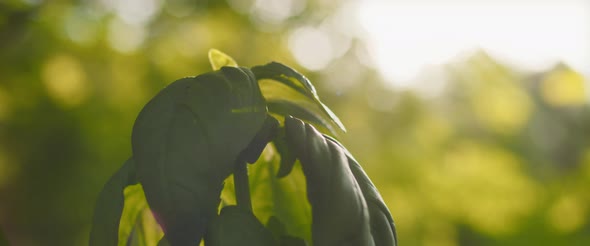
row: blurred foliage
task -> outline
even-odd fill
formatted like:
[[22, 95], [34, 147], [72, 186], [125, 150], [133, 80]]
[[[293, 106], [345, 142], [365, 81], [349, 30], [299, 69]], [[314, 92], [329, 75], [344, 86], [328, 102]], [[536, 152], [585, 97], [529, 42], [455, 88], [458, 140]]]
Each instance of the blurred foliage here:
[[[349, 131], [339, 138], [363, 165], [383, 195], [394, 216], [401, 245], [585, 245], [590, 239], [590, 115], [586, 78], [563, 64], [541, 73], [520, 71], [500, 63], [483, 52], [445, 65], [434, 83], [430, 80], [418, 81], [422, 85], [415, 90], [396, 90], [387, 85], [370, 65], [363, 41], [347, 34], [346, 26], [339, 25], [345, 3], [319, 0], [245, 1], [232, 0], [224, 1], [156, 0], [137, 1], [91, 0], [71, 1], [9, 0], [0, 4], [0, 242], [7, 241], [12, 245], [86, 245], [94, 203], [103, 184], [130, 154], [131, 127], [141, 107], [162, 87], [178, 78], [210, 71], [206, 53], [212, 46], [231, 54], [241, 65], [250, 66], [276, 60], [298, 68], [317, 85], [320, 96], [339, 116]], [[322, 70], [315, 72], [299, 67], [289, 45], [291, 36], [302, 33], [302, 29], [325, 30], [337, 52]], [[126, 233], [143, 233], [141, 238], [160, 236], [147, 212], [138, 212], [145, 226]], [[271, 195], [255, 193], [254, 201], [264, 199]], [[141, 196], [130, 190], [125, 195]], [[262, 173], [259, 179], [273, 179]]]

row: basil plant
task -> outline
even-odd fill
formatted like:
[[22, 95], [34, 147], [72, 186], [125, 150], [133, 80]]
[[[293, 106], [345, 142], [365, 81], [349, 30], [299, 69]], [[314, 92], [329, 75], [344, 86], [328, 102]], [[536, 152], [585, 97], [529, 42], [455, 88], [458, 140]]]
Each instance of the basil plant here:
[[249, 68], [237, 66], [234, 60], [220, 51], [211, 50], [208, 55], [214, 71], [178, 80], [165, 87], [143, 107], [133, 126], [131, 139], [132, 155], [106, 183], [98, 198], [89, 242], [91, 246], [146, 245], [190, 246], [194, 245], [221, 246], [245, 245], [386, 246], [398, 245], [393, 219], [378, 191], [362, 168], [346, 148], [333, 137], [346, 131], [344, 126], [332, 111], [321, 102], [314, 87], [306, 77], [288, 66], [275, 62]]

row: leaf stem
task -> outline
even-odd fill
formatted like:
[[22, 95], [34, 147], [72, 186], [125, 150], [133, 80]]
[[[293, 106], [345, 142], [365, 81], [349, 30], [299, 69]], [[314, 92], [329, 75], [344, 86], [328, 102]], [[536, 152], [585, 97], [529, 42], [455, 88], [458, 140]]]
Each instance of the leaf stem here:
[[235, 164], [234, 177], [235, 194], [236, 196], [237, 206], [243, 209], [248, 211], [252, 211], [252, 207], [250, 194], [249, 185], [247, 165], [249, 165], [244, 161], [240, 160]]

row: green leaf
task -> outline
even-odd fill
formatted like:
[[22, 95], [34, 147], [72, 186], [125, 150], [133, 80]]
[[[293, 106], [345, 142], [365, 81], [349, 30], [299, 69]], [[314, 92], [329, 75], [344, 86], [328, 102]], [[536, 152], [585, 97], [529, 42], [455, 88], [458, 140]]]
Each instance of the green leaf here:
[[284, 117], [290, 115], [294, 116], [328, 130], [332, 134], [337, 135], [339, 126], [326, 114], [324, 112], [318, 103], [284, 84], [278, 83], [274, 80], [262, 79], [264, 80], [259, 80], [260, 88], [265, 98], [270, 113], [277, 114]]
[[271, 216], [268, 220], [266, 224], [266, 228], [272, 233], [275, 238], [280, 238], [281, 235], [285, 235], [286, 233], [286, 228], [284, 224], [276, 217], [275, 216]]
[[136, 169], [134, 159], [130, 158], [124, 164], [107, 182], [99, 195], [94, 212], [92, 228], [91, 230], [89, 244], [91, 246], [118, 245], [119, 233], [119, 226], [121, 217], [124, 207], [124, 199], [125, 201], [124, 190], [126, 186], [137, 183], [136, 176]]
[[124, 192], [125, 196], [125, 203], [121, 219], [119, 233], [119, 246], [156, 246], [158, 242], [163, 236], [163, 232], [162, 230], [156, 221], [148, 206], [141, 184], [137, 184], [126, 187]]
[[249, 176], [253, 207], [254, 214], [262, 221], [267, 221], [273, 216], [285, 224], [285, 234], [296, 236], [307, 240], [311, 240], [311, 209], [308, 202], [301, 202], [306, 200], [306, 196], [305, 179], [300, 165], [295, 165], [292, 172], [288, 176], [281, 178], [277, 178], [276, 173], [279, 167], [279, 157], [273, 145], [267, 145], [257, 163], [249, 167]]
[[[298, 118], [315, 125], [319, 128], [327, 130], [330, 134], [338, 135], [338, 131], [336, 131], [336, 127], [330, 120], [323, 116], [323, 114], [316, 105], [305, 99], [301, 100], [300, 101], [297, 95], [296, 97], [290, 97], [291, 100], [282, 99], [272, 100], [268, 101], [267, 105], [270, 112], [284, 116], [292, 116]], [[283, 98], [289, 98], [286, 94]]]
[[385, 245], [397, 245], [397, 234], [393, 219], [381, 195], [368, 176], [357, 161], [343, 145], [333, 138], [323, 135], [326, 139], [338, 145], [346, 154], [350, 168], [362, 191], [368, 206], [371, 224], [371, 232], [376, 246]]
[[267, 116], [260, 131], [256, 134], [250, 143], [247, 148], [242, 151], [239, 158], [249, 163], [254, 163], [259, 157], [266, 145], [276, 136], [278, 129], [279, 123], [274, 117], [267, 115]]
[[275, 246], [276, 244], [270, 231], [263, 226], [251, 212], [243, 210], [235, 206], [229, 206], [223, 208], [220, 214], [211, 224], [205, 237], [205, 245], [210, 246]]
[[163, 238], [158, 242], [157, 246], [170, 246], [169, 242], [165, 239], [167, 238]]
[[271, 62], [264, 65], [252, 67], [251, 71], [252, 70], [255, 75], [257, 79], [272, 79], [284, 84], [296, 90], [310, 98], [318, 98], [318, 96], [315, 87], [311, 83], [305, 76], [293, 69], [283, 64], [276, 62]]
[[151, 212], [148, 208], [144, 208], [138, 215], [136, 219], [136, 223], [127, 244], [123, 245], [130, 246], [157, 246], [159, 242], [164, 236], [163, 232], [155, 220]]
[[[272, 80], [284, 85], [294, 90], [315, 105], [321, 112], [316, 117], [326, 118], [326, 121], [329, 121], [334, 124], [343, 131], [346, 131], [344, 126], [336, 115], [325, 105], [321, 102], [315, 88], [307, 78], [297, 71], [283, 64], [276, 62], [272, 62], [265, 65], [252, 67], [252, 71], [258, 80]], [[263, 94], [269, 103], [280, 98], [286, 99], [281, 95], [275, 95], [281, 93], [271, 92], [275, 88], [260, 86], [263, 90]], [[294, 104], [308, 110], [309, 106], [304, 106], [299, 103]], [[331, 128], [328, 124], [324, 124], [325, 128]], [[294, 113], [282, 114], [285, 115], [295, 115]], [[292, 101], [290, 98], [285, 101]], [[294, 108], [286, 108], [290, 110]]]
[[[312, 206], [314, 218], [313, 232], [315, 245], [319, 241], [319, 245], [338, 245], [337, 240], [338, 235], [346, 235], [352, 231], [362, 234], [359, 238], [365, 238], [366, 229], [363, 223], [370, 227], [370, 241], [361, 241], [354, 245], [371, 245], [382, 246], [397, 245], [397, 237], [392, 217], [378, 191], [357, 161], [352, 156], [338, 141], [326, 135], [321, 134], [310, 125], [289, 116], [285, 121], [288, 142], [303, 165], [309, 187], [314, 187], [313, 190], [308, 190], [309, 199]], [[347, 223], [340, 218], [334, 222], [335, 217], [330, 217], [329, 213], [344, 214], [354, 217], [356, 211], [359, 229], [355, 230], [344, 226], [334, 229], [322, 223], [343, 225]], [[348, 200], [348, 206], [333, 206], [343, 201]], [[331, 234], [335, 241], [328, 241]], [[352, 206], [356, 203], [362, 205]]]
[[280, 238], [280, 242], [279, 245], [282, 246], [305, 246], [307, 245], [305, 241], [303, 239], [295, 237], [289, 236], [283, 236]]
[[275, 216], [271, 216], [268, 220], [266, 226], [272, 233], [274, 237], [279, 243], [278, 245], [283, 246], [307, 246], [303, 239], [287, 235], [287, 230], [285, 225]]
[[288, 147], [285, 130], [284, 127], [281, 127], [278, 132], [278, 134], [273, 141], [276, 150], [280, 156], [280, 166], [277, 175], [277, 177], [281, 178], [287, 176], [292, 170], [295, 164], [296, 158], [292, 151]]
[[226, 54], [216, 49], [210, 49], [208, 53], [208, 58], [213, 70], [217, 70], [221, 69], [221, 67], [225, 66], [234, 67], [238, 67], [237, 63], [236, 62], [233, 58]]
[[246, 68], [223, 67], [217, 71], [175, 81], [155, 96], [141, 111], [134, 125], [132, 135], [132, 147], [138, 170], [138, 177], [143, 186], [147, 200], [171, 245], [198, 245], [208, 224], [216, 215], [224, 179], [230, 175], [239, 156], [261, 129], [267, 117], [266, 106], [257, 83], [252, 73]]
[[348, 166], [346, 155], [338, 145], [328, 141], [312, 126], [289, 116], [285, 121], [288, 142], [300, 161], [307, 181], [308, 193], [308, 198], [312, 208], [312, 239], [313, 245], [374, 245], [371, 237], [369, 225], [369, 215], [367, 209], [367, 205], [359, 186]]
[[125, 199], [124, 206], [120, 221], [119, 232], [119, 239], [118, 246], [127, 246], [127, 241], [131, 233], [137, 222], [138, 215], [143, 211], [148, 208], [144, 193], [142, 188], [140, 184], [137, 184], [128, 186], [124, 190], [124, 195]]

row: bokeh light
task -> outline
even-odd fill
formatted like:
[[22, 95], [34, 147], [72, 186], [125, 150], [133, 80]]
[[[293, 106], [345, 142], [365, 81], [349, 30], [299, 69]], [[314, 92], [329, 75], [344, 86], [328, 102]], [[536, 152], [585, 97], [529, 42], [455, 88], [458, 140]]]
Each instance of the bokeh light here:
[[[315, 85], [321, 98], [340, 118], [349, 130], [338, 137], [365, 169], [382, 194], [395, 219], [401, 245], [586, 245], [590, 240], [590, 130], [589, 79], [590, 69], [590, 4], [583, 0], [503, 1], [422, 0], [416, 1], [344, 0], [252, 0], [202, 1], [180, 0], [115, 0], [57, 1], [13, 0], [0, 2], [0, 216], [0, 246], [5, 241], [10, 245], [86, 245], [96, 196], [108, 178], [131, 154], [130, 138], [133, 123], [143, 105], [162, 88], [177, 79], [208, 72], [207, 50], [214, 47], [234, 57], [238, 64], [248, 67], [278, 60], [305, 74]], [[259, 183], [273, 182], [293, 190], [305, 187], [292, 179], [282, 180], [272, 179], [273, 166], [256, 174], [259, 190], [253, 191], [256, 215], [268, 220], [272, 197], [283, 201], [280, 207], [306, 200], [275, 193]], [[163, 233], [145, 207], [130, 221], [152, 244]], [[301, 213], [287, 215], [298, 223], [289, 228], [296, 233], [310, 236], [304, 220], [310, 204], [303, 203]], [[130, 190], [125, 193], [141, 203], [143, 196]]]
[[360, 22], [367, 31], [366, 39], [371, 45], [371, 54], [375, 57], [378, 67], [388, 80], [402, 87], [413, 86], [412, 82], [426, 65], [435, 64], [443, 64], [467, 52], [471, 52], [475, 49], [484, 49], [495, 57], [518, 67], [537, 71], [548, 68], [560, 60], [590, 75], [590, 8], [587, 2], [582, 0], [550, 1], [541, 1], [533, 2], [524, 0], [516, 1], [466, 1], [452, 0], [448, 1], [363, 1], [359, 9]]

